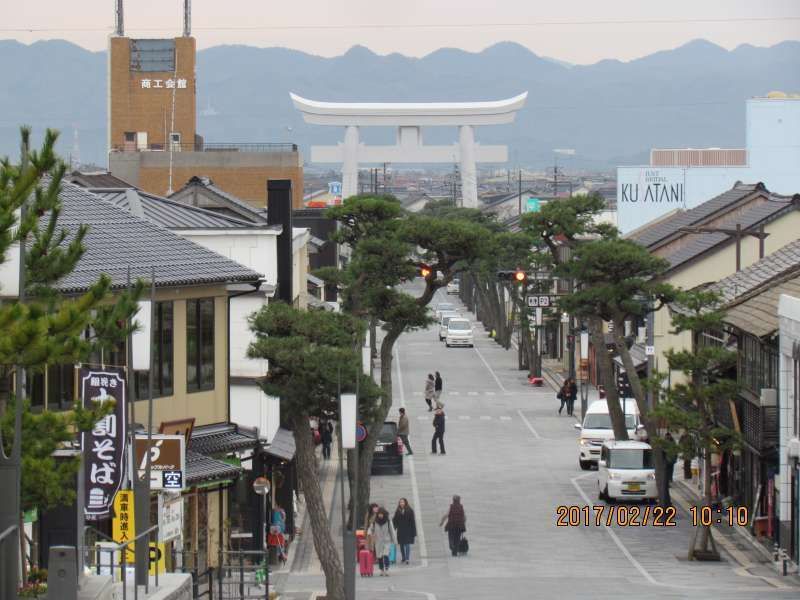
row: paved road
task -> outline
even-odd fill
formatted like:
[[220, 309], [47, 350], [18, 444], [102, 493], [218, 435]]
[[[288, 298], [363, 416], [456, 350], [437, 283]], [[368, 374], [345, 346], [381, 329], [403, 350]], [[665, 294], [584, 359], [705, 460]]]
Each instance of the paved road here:
[[[414, 547], [412, 565], [394, 567], [389, 578], [358, 579], [358, 599], [421, 598], [441, 600], [559, 598], [619, 598], [629, 596], [653, 598], [798, 598], [799, 588], [787, 589], [746, 573], [729, 557], [721, 563], [688, 563], [684, 558], [691, 526], [679, 511], [677, 527], [556, 526], [557, 506], [596, 503], [595, 473], [579, 470], [573, 418], [558, 415], [554, 393], [547, 388], [532, 389], [516, 366], [515, 355], [496, 346], [476, 323], [476, 348], [444, 348], [434, 329], [405, 334], [396, 345], [394, 415], [400, 406], [405, 406], [411, 418], [411, 441], [416, 454], [405, 462], [405, 475], [373, 477], [373, 499], [393, 510], [399, 496], [407, 497], [420, 517], [423, 534]], [[443, 374], [445, 410], [447, 414], [446, 456], [430, 454], [431, 423], [422, 394], [426, 373], [438, 370]], [[460, 494], [466, 511], [470, 553], [465, 557], [451, 558], [445, 535], [437, 525], [453, 494]], [[284, 583], [292, 598], [309, 598], [308, 589], [321, 589], [319, 574], [312, 572], [292, 573]]]

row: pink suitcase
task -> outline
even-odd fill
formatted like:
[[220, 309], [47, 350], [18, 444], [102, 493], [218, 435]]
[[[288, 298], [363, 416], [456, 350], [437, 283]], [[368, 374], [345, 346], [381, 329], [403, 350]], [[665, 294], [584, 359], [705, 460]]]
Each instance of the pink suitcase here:
[[374, 568], [374, 558], [372, 552], [366, 549], [362, 549], [358, 554], [360, 575], [363, 577], [369, 577], [373, 576]]

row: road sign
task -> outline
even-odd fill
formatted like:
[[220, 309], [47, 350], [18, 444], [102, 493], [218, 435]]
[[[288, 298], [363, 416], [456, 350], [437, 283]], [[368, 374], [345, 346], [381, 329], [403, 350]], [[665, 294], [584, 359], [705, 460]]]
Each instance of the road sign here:
[[528, 197], [526, 203], [526, 212], [538, 212], [540, 209], [540, 199], [535, 197]]
[[366, 439], [367, 435], [367, 430], [362, 424], [358, 424], [356, 428], [356, 438], [358, 442], [362, 442]]
[[[153, 434], [150, 452], [151, 468], [151, 476], [150, 487], [154, 490], [168, 490], [177, 491], [185, 489], [186, 482], [185, 465], [185, 436], [179, 435]], [[140, 435], [135, 438], [134, 462], [139, 478], [144, 479], [146, 472], [146, 460], [147, 436]]]
[[548, 308], [554, 306], [557, 300], [557, 296], [553, 295], [527, 295], [527, 303], [528, 307], [535, 308]]

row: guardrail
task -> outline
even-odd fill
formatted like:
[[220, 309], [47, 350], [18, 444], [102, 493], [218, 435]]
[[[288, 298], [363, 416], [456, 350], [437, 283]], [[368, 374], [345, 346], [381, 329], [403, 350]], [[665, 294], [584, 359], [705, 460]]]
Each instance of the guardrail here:
[[[118, 568], [121, 569], [122, 595], [123, 600], [127, 600], [127, 568], [128, 564], [127, 557], [130, 545], [147, 536], [148, 548], [150, 542], [157, 541], [157, 534], [159, 527], [157, 523], [127, 542], [113, 545], [109, 547], [102, 547], [94, 546], [96, 569], [99, 574], [101, 567], [109, 566], [113, 582], [114, 577], [115, 557], [118, 552], [121, 552], [121, 563]], [[102, 553], [110, 554], [108, 565], [102, 564], [100, 557]], [[155, 588], [158, 589], [159, 577], [159, 572], [157, 564], [154, 570], [155, 576]], [[134, 600], [138, 600], [138, 590], [139, 586], [134, 581]], [[149, 573], [145, 585], [145, 596], [149, 595]], [[155, 533], [155, 541], [153, 538]]]
[[[0, 582], [4, 582], [13, 580], [16, 581], [16, 573], [12, 572], [6, 572], [6, 552], [9, 550], [7, 546], [9, 542], [14, 545], [18, 546], [19, 542], [17, 538], [11, 535], [18, 529], [18, 525], [15, 524], [10, 526], [0, 534]], [[14, 546], [12, 546], [11, 551], [14, 551]], [[0, 594], [2, 594], [2, 590], [0, 590]], [[13, 567], [16, 569], [17, 565]]]
[[189, 142], [185, 143], [173, 142], [172, 144], [156, 143], [141, 145], [133, 142], [111, 146], [114, 152], [140, 152], [145, 151], [162, 152], [172, 150], [172, 152], [227, 152], [260, 153], [298, 152], [297, 144], [289, 143], [237, 143], [233, 142], [229, 143], [222, 142], [196, 143]]

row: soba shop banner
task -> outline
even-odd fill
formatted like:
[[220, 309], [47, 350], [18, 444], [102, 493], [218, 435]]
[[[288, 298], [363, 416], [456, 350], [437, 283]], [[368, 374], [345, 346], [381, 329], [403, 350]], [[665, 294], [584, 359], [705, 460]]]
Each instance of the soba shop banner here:
[[82, 449], [84, 465], [85, 505], [85, 516], [87, 520], [97, 520], [109, 518], [115, 495], [124, 481], [124, 461], [126, 445], [126, 391], [124, 370], [118, 369], [91, 370], [87, 368], [81, 368], [80, 373], [81, 398], [84, 407], [89, 408], [97, 403], [116, 402], [114, 411], [98, 421], [92, 430], [82, 434]]

